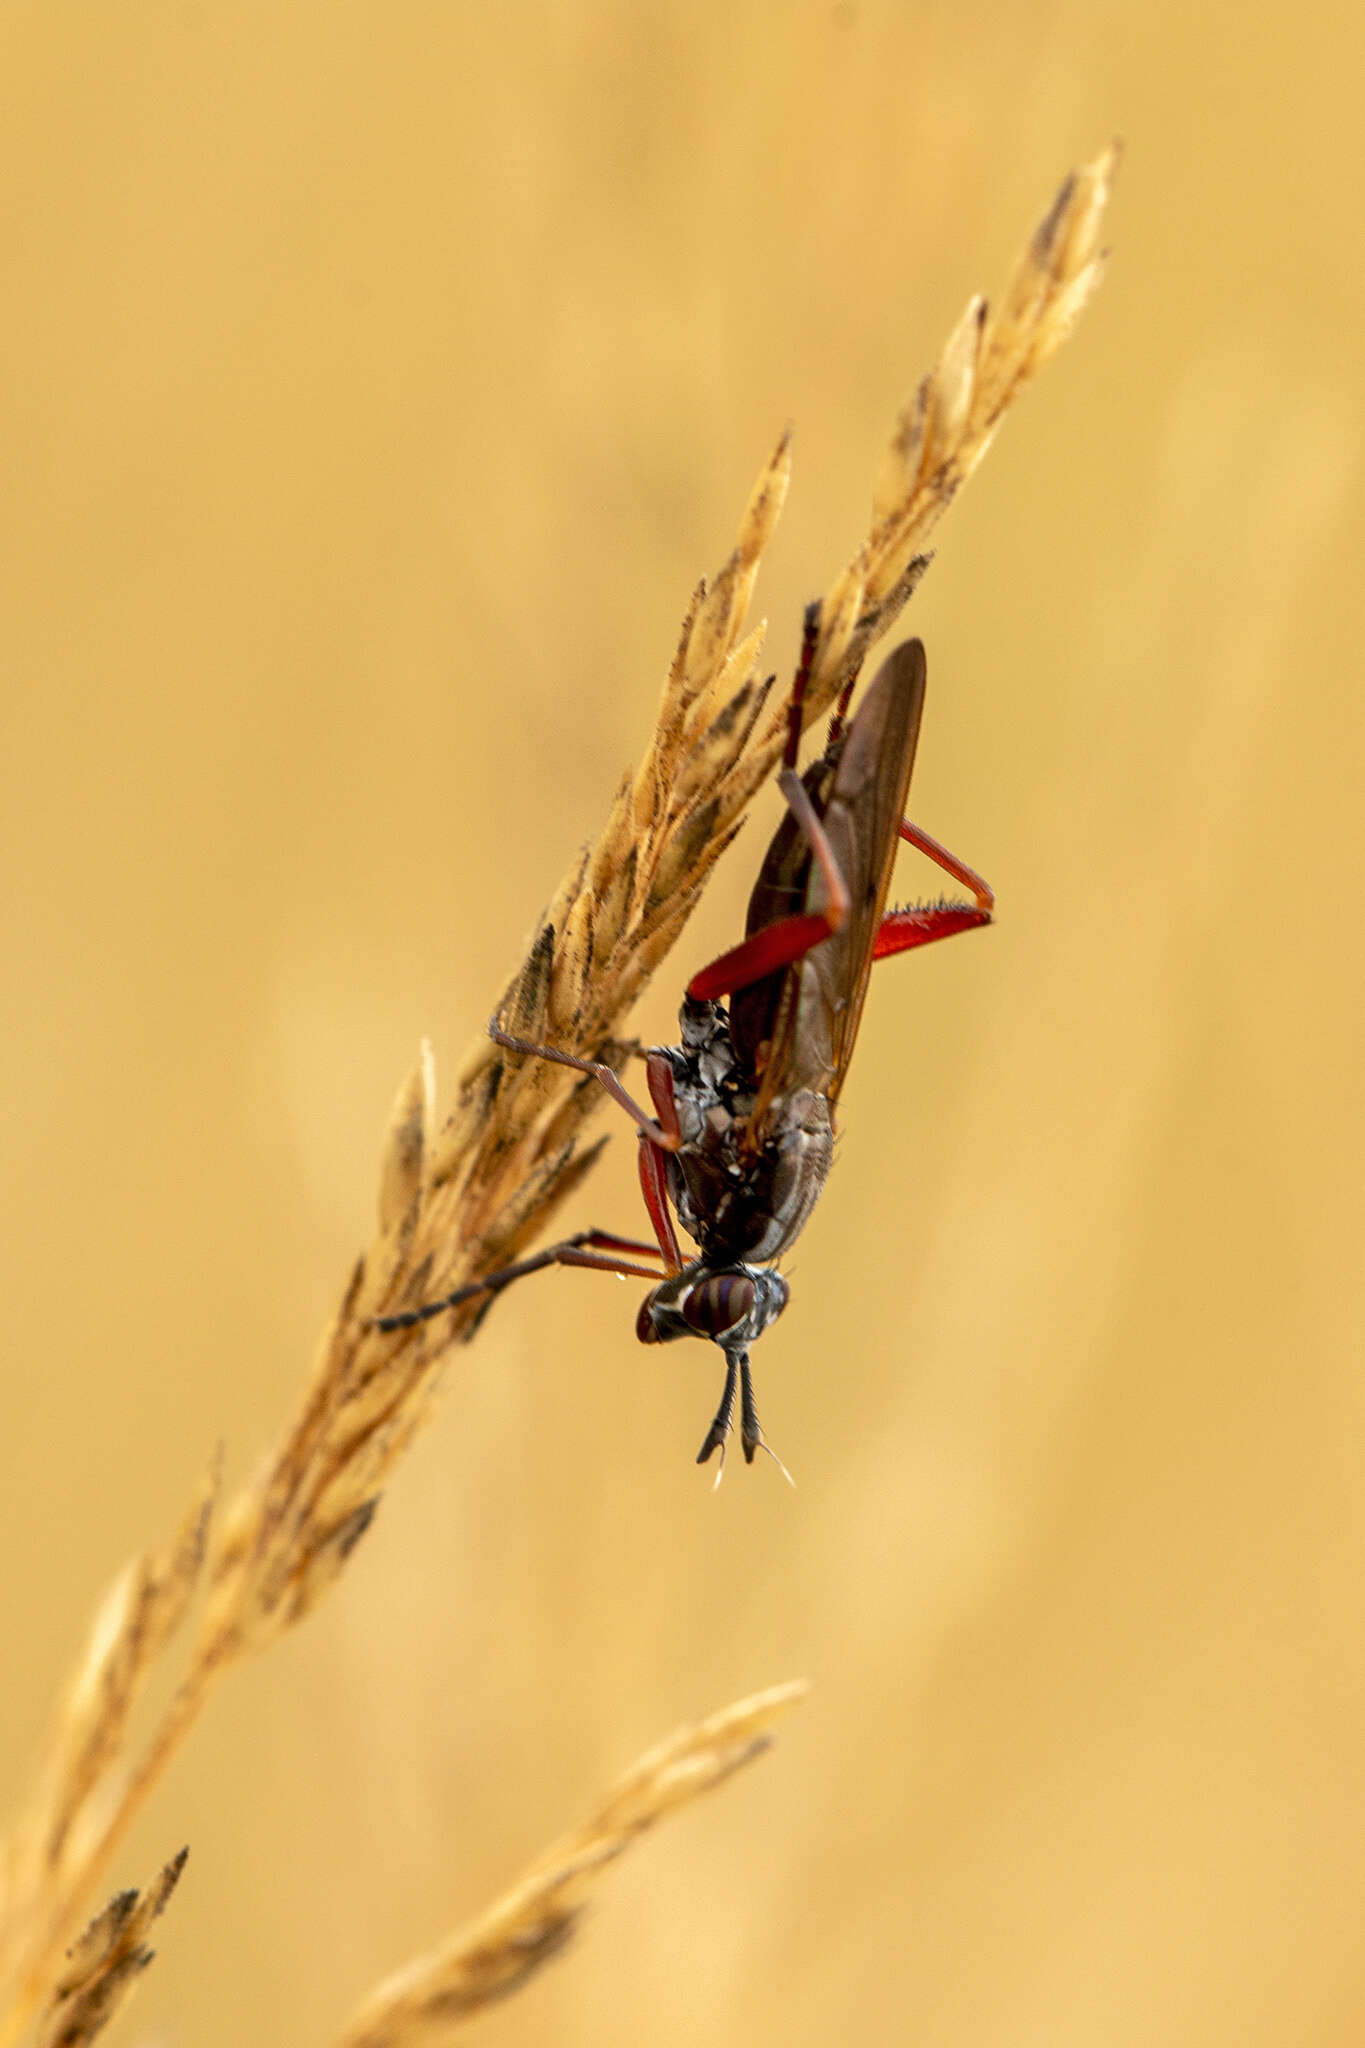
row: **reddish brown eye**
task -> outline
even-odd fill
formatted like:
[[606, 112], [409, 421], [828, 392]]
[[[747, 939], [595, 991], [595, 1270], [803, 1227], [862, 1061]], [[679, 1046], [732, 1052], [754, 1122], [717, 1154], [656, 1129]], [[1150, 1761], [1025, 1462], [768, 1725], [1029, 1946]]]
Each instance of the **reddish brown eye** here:
[[753, 1309], [756, 1291], [753, 1279], [745, 1274], [721, 1274], [708, 1275], [690, 1289], [682, 1305], [682, 1313], [689, 1327], [701, 1335], [717, 1338], [743, 1320]]
[[636, 1325], [637, 1340], [643, 1343], [651, 1343], [661, 1341], [653, 1317], [653, 1309], [655, 1301], [655, 1291], [651, 1291], [641, 1303], [637, 1314]]

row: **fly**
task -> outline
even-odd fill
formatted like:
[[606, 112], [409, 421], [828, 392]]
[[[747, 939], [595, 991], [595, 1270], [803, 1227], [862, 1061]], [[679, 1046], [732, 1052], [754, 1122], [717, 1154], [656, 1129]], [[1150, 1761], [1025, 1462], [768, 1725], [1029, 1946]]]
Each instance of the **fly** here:
[[[726, 1359], [724, 1391], [697, 1459], [724, 1458], [738, 1400], [744, 1459], [768, 1449], [755, 1406], [748, 1347], [788, 1305], [789, 1285], [772, 1264], [793, 1244], [814, 1208], [831, 1165], [837, 1107], [875, 961], [990, 922], [995, 898], [984, 880], [903, 815], [922, 715], [926, 676], [924, 646], [915, 638], [891, 652], [849, 719], [856, 674], [845, 685], [832, 716], [825, 752], [800, 775], [796, 771], [803, 705], [819, 635], [819, 605], [808, 606], [779, 785], [789, 807], [766, 852], [749, 902], [744, 940], [692, 977], [681, 1006], [679, 1045], [648, 1050], [645, 1073], [654, 1116], [639, 1106], [610, 1067], [509, 1035], [494, 1020], [489, 1035], [507, 1051], [550, 1060], [594, 1075], [637, 1126], [639, 1175], [653, 1243], [589, 1229], [412, 1311], [376, 1319], [385, 1331], [408, 1327], [555, 1263], [642, 1277], [654, 1282], [637, 1315], [637, 1337], [649, 1344], [695, 1335], [715, 1341]], [[974, 900], [886, 911], [896, 846], [904, 838], [947, 872]], [[690, 1259], [680, 1249], [674, 1218], [699, 1249]]]

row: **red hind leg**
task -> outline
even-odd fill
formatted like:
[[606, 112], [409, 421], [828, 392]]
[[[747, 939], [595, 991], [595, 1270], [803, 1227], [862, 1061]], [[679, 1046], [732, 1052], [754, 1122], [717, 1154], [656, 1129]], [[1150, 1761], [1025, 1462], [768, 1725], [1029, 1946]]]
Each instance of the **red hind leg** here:
[[[796, 769], [802, 729], [804, 700], [818, 648], [821, 608], [817, 600], [805, 608], [801, 652], [788, 706], [788, 731], [779, 786], [808, 841], [825, 883], [827, 901], [824, 910], [786, 917], [754, 933], [701, 970], [686, 987], [689, 999], [711, 1002], [733, 994], [798, 959], [841, 927], [851, 906], [848, 889], [819, 816]], [[852, 680], [839, 703], [845, 709]]]
[[746, 987], [798, 959], [842, 926], [851, 907], [848, 888], [820, 818], [796, 770], [784, 767], [778, 784], [809, 842], [825, 883], [827, 902], [822, 910], [794, 915], [761, 928], [698, 973], [687, 986], [687, 995], [695, 1001], [716, 1000]]
[[[665, 1150], [642, 1127], [638, 1147], [638, 1169], [641, 1191], [666, 1271], [670, 1277], [680, 1271], [684, 1263], [670, 1213]], [[682, 1142], [673, 1087], [672, 1067], [666, 1054], [656, 1049], [647, 1056], [647, 1075], [651, 1096], [659, 1113], [661, 1125], [676, 1147]]]
[[947, 904], [897, 910], [885, 915], [873, 945], [873, 960], [885, 958], [941, 938], [990, 923], [994, 906], [994, 895], [985, 880], [914, 823], [904, 819], [900, 827], [900, 837], [921, 851], [972, 893], [975, 904]]

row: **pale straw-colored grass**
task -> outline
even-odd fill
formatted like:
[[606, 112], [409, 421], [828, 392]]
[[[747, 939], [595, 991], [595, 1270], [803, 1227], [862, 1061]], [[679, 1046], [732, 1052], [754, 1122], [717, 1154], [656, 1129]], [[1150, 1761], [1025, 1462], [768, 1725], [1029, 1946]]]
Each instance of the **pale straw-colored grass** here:
[[174, 1891], [189, 1853], [183, 1849], [164, 1866], [145, 1894], [133, 1888], [116, 1894], [70, 1949], [52, 1990], [51, 2000], [38, 2029], [38, 2048], [78, 2048], [94, 2040], [125, 2003], [138, 1978], [155, 1957], [145, 1938]]
[[646, 1755], [619, 1781], [589, 1820], [560, 1841], [478, 1919], [380, 1985], [343, 2032], [337, 2048], [429, 2048], [462, 2021], [523, 1986], [547, 1961], [562, 1952], [602, 1871], [667, 1814], [718, 1785], [771, 1746], [771, 1724], [808, 1689], [794, 1681], [755, 1694], [697, 1724], [682, 1727]]
[[[429, 1051], [398, 1093], [383, 1154], [377, 1234], [350, 1274], [289, 1427], [210, 1535], [216, 1476], [204, 1480], [173, 1543], [127, 1567], [102, 1605], [86, 1655], [58, 1710], [48, 1756], [29, 1807], [0, 1850], [0, 2048], [53, 1991], [64, 1951], [127, 1828], [224, 1672], [303, 1618], [333, 1583], [373, 1517], [383, 1483], [426, 1415], [452, 1342], [473, 1332], [480, 1302], [400, 1333], [377, 1331], [373, 1318], [449, 1291], [515, 1258], [584, 1178], [596, 1154], [584, 1135], [603, 1102], [603, 1090], [556, 1065], [507, 1055], [481, 1037], [459, 1071], [454, 1112], [438, 1127]], [[786, 703], [761, 668], [765, 626], [746, 624], [753, 583], [788, 489], [791, 436], [784, 434], [754, 487], [728, 560], [693, 596], [662, 692], [655, 731], [638, 770], [622, 779], [598, 842], [578, 856], [548, 906], [523, 961], [494, 1007], [510, 1032], [619, 1065], [629, 1049], [619, 1037], [634, 1001], [681, 931], [713, 866], [781, 753]], [[826, 593], [806, 716], [815, 720], [906, 602], [926, 565], [925, 545], [938, 519], [984, 454], [1007, 407], [1064, 339], [1103, 271], [1099, 233], [1118, 155], [1113, 147], [1065, 181], [993, 309], [974, 297], [898, 420], [878, 471], [869, 530]], [[197, 1593], [204, 1595], [178, 1690], [143, 1745], [129, 1748], [129, 1715]]]

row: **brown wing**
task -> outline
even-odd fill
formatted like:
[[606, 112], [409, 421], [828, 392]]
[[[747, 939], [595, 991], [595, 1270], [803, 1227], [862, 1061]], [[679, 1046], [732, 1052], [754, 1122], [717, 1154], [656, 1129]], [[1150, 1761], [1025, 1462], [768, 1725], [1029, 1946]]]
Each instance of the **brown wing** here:
[[[873, 959], [872, 949], [885, 907], [919, 730], [926, 676], [923, 646], [915, 639], [896, 649], [881, 667], [840, 739], [803, 777], [849, 891], [851, 908], [843, 926], [790, 966], [739, 992], [731, 1000], [731, 1028], [737, 1052], [760, 1090], [754, 1122], [775, 1096], [805, 1089], [836, 1099], [856, 1036]], [[802, 829], [789, 813], [774, 837], [750, 901], [748, 933], [802, 910], [819, 909], [826, 900], [823, 879]]]
[[831, 1047], [834, 1072], [826, 1092], [832, 1102], [837, 1102], [858, 1033], [872, 967], [872, 948], [886, 905], [924, 707], [925, 662], [923, 641], [909, 639], [882, 662], [847, 731], [825, 811], [825, 829], [852, 899], [844, 926], [810, 954], [810, 970], [835, 1016]]

